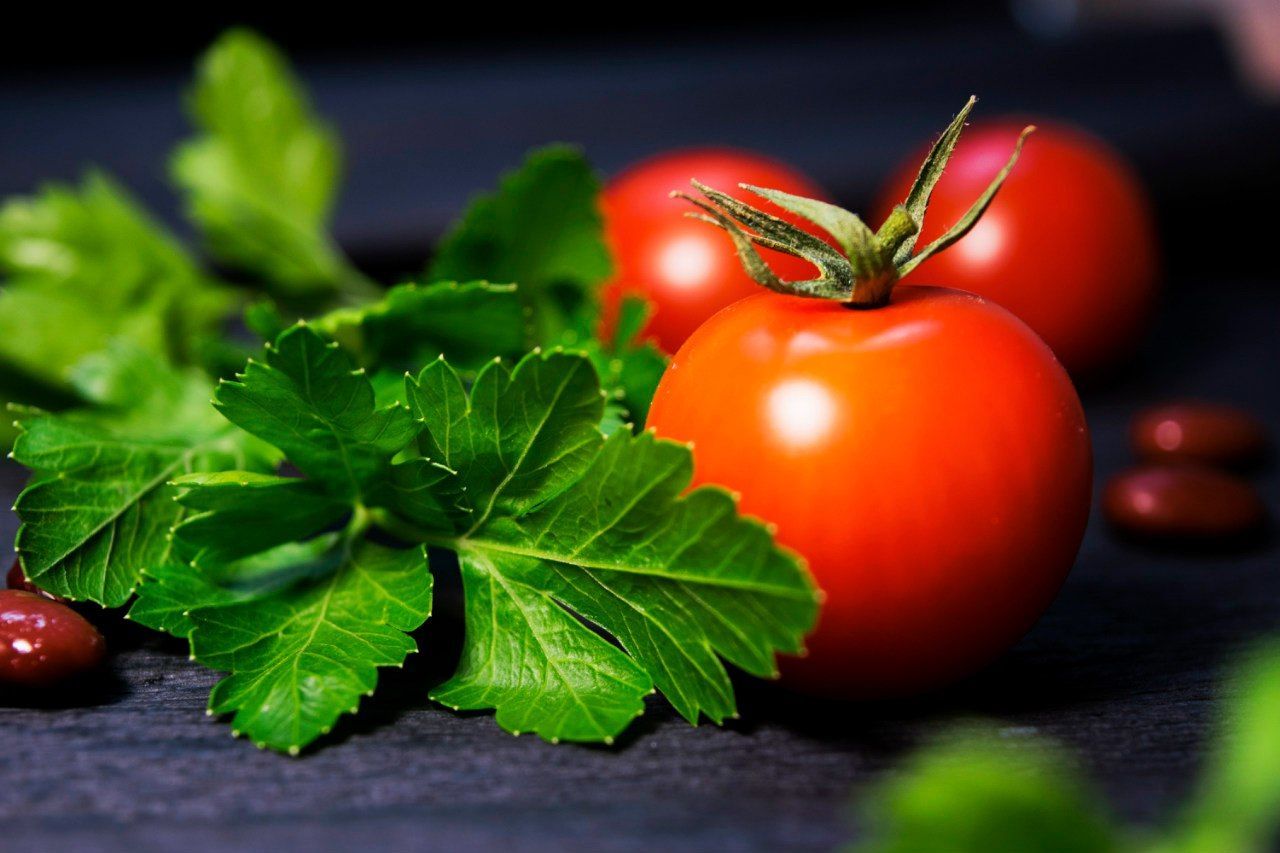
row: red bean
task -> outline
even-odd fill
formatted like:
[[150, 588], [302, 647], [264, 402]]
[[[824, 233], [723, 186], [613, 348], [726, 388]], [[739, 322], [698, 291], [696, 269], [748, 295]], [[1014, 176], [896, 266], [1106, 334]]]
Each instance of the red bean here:
[[1202, 466], [1186, 465], [1159, 465], [1134, 468], [1117, 475], [1108, 482], [1103, 495], [1103, 511], [1112, 525], [1126, 532], [1152, 538], [1213, 540], [1226, 539], [1253, 531], [1265, 521], [1266, 509], [1255, 490], [1246, 481], [1227, 473]]
[[1197, 402], [1181, 402], [1152, 407], [1141, 412], [1132, 420], [1130, 434], [1134, 450], [1140, 458], [1152, 462], [1175, 461], [1198, 462], [1213, 466], [1238, 467], [1255, 462], [1266, 453], [1268, 442], [1267, 430], [1260, 420], [1248, 412], [1227, 405]]
[[6, 578], [6, 585], [9, 589], [26, 591], [51, 600], [65, 603], [66, 599], [44, 590], [28, 580], [21, 566], [20, 561], [15, 560]]
[[96, 628], [72, 609], [62, 604], [22, 590], [0, 590], [0, 682], [32, 686], [49, 686], [92, 668], [100, 663], [105, 653], [105, 640]]

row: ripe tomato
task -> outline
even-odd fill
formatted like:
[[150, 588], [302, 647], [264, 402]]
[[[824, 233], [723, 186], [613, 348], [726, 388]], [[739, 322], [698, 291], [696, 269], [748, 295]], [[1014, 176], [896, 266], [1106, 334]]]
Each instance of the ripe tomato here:
[[[1097, 139], [1067, 126], [1037, 122], [1038, 130], [1027, 141], [1021, 158], [980, 223], [955, 246], [920, 265], [915, 280], [981, 294], [1006, 307], [1034, 329], [1072, 372], [1086, 373], [1107, 365], [1133, 348], [1152, 308], [1157, 272], [1157, 249], [1152, 216], [1141, 185], [1121, 157]], [[961, 138], [933, 195], [917, 247], [925, 246], [960, 217], [1004, 163], [1022, 122], [975, 123]], [[888, 184], [879, 204], [882, 217], [905, 198], [922, 159], [916, 154]]]
[[657, 391], [648, 423], [663, 437], [694, 442], [695, 482], [720, 484], [741, 493], [741, 510], [776, 524], [778, 540], [804, 556], [826, 600], [806, 658], [783, 661], [783, 678], [802, 689], [846, 697], [901, 695], [943, 685], [983, 667], [1025, 633], [1051, 602], [1074, 561], [1091, 503], [1091, 449], [1083, 413], [1071, 381], [1042, 340], [1010, 313], [978, 296], [939, 287], [898, 287], [885, 307], [854, 311], [837, 302], [761, 293], [723, 310], [697, 330], [678, 352]]
[[[759, 290], [741, 267], [730, 242], [712, 228], [683, 215], [692, 209], [687, 203], [668, 196], [674, 190], [688, 190], [691, 177], [743, 199], [793, 223], [808, 227], [801, 219], [738, 188], [741, 182], [825, 200], [826, 194], [805, 177], [782, 164], [762, 156], [725, 149], [706, 149], [671, 152], [639, 163], [610, 182], [602, 197], [606, 236], [615, 261], [615, 276], [604, 288], [604, 339], [608, 339], [621, 297], [629, 293], [647, 298], [653, 312], [643, 334], [672, 354], [699, 325], [720, 309]], [[782, 276], [799, 280], [812, 276], [813, 268], [807, 262], [766, 249], [762, 253]]]

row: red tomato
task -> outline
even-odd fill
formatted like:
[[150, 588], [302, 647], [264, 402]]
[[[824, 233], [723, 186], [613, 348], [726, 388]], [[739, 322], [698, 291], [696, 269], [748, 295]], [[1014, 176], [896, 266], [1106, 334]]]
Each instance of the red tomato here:
[[[1073, 373], [1095, 371], [1133, 349], [1152, 307], [1157, 271], [1157, 250], [1153, 221], [1143, 189], [1123, 159], [1097, 139], [1066, 126], [1037, 122], [1038, 130], [1027, 141], [1018, 162], [981, 221], [957, 245], [923, 263], [903, 285], [916, 281], [975, 292], [1002, 304], [1034, 329]], [[917, 249], [934, 239], [961, 217], [1008, 158], [1011, 145], [1025, 122], [974, 123], [962, 136], [933, 194]], [[909, 157], [880, 200], [881, 217], [905, 199], [923, 156]]]
[[[643, 333], [665, 351], [674, 353], [695, 328], [719, 310], [760, 290], [743, 270], [726, 235], [684, 215], [694, 209], [686, 202], [668, 197], [673, 190], [690, 190], [691, 177], [808, 229], [805, 221], [737, 187], [740, 182], [826, 200], [827, 195], [801, 174], [780, 163], [758, 155], [724, 149], [676, 151], [641, 162], [610, 182], [602, 197], [606, 236], [616, 264], [615, 276], [604, 289], [604, 336], [607, 340], [622, 295], [636, 294], [649, 300], [653, 313]], [[761, 250], [776, 271], [786, 279], [807, 279], [816, 271], [807, 262], [779, 252]]]
[[1028, 630], [1053, 599], [1074, 561], [1089, 511], [1092, 455], [1084, 415], [1070, 379], [1041, 340], [1010, 313], [974, 295], [941, 288], [902, 287], [882, 309], [852, 310], [836, 302], [762, 293], [723, 310], [694, 333], [675, 357], [657, 392], [648, 422], [661, 436], [694, 443], [695, 482], [720, 484], [740, 493], [742, 511], [777, 524], [777, 540], [802, 554], [827, 597], [806, 658], [783, 661], [784, 678], [801, 689], [845, 697], [903, 695], [943, 685], [973, 672], [1000, 654]]

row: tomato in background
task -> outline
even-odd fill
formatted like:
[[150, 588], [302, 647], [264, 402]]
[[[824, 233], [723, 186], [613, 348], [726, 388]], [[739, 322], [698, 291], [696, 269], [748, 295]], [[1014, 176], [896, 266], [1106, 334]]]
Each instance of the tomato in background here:
[[[953, 247], [921, 264], [912, 281], [976, 292], [1006, 307], [1034, 329], [1073, 373], [1088, 373], [1111, 364], [1134, 348], [1152, 309], [1158, 264], [1154, 223], [1143, 188], [1120, 155], [1083, 131], [1050, 122], [1036, 122], [1038, 131], [1029, 138], [1016, 167], [975, 229]], [[1004, 163], [1012, 142], [1025, 122], [976, 122], [964, 132], [932, 197], [917, 248], [922, 247], [960, 218]], [[876, 224], [906, 197], [922, 158], [918, 153], [907, 159], [881, 196]]]
[[656, 393], [648, 423], [663, 437], [694, 443], [695, 483], [723, 485], [740, 493], [742, 511], [777, 524], [777, 540], [804, 556], [826, 600], [806, 658], [783, 660], [783, 677], [799, 689], [847, 698], [904, 695], [940, 686], [974, 672], [1013, 644], [1048, 607], [1072, 565], [1089, 515], [1092, 453], [1084, 416], [1071, 381], [1042, 340], [1009, 312], [975, 295], [939, 288], [903, 285], [882, 308], [855, 310], [833, 301], [761, 293], [723, 310], [699, 328], [675, 356]]
[[[691, 208], [688, 203], [669, 197], [672, 190], [688, 190], [692, 178], [752, 203], [797, 225], [811, 227], [803, 220], [738, 188], [740, 182], [825, 200], [828, 195], [807, 178], [784, 164], [759, 155], [724, 148], [673, 151], [638, 163], [608, 183], [602, 198], [606, 235], [616, 266], [614, 278], [604, 288], [604, 338], [608, 340], [619, 302], [624, 295], [635, 294], [648, 299], [653, 313], [642, 334], [668, 353], [674, 353], [694, 329], [719, 310], [760, 290], [742, 269], [730, 241], [714, 229], [685, 215]], [[787, 279], [809, 278], [815, 269], [805, 261], [777, 252], [762, 249], [763, 256]]]

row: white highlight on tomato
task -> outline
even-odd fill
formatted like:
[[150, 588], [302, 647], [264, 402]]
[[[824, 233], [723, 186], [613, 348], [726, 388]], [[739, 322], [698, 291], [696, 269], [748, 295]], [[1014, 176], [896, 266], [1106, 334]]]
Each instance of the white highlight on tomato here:
[[1000, 219], [988, 213], [970, 232], [952, 247], [951, 251], [962, 254], [970, 261], [976, 263], [985, 263], [997, 257], [1002, 250], [1007, 238], [1005, 225]]
[[696, 237], [690, 237], [672, 241], [661, 253], [658, 259], [658, 264], [664, 277], [675, 287], [692, 287], [698, 285], [708, 277], [714, 269], [716, 258], [714, 251], [707, 241]]
[[867, 338], [857, 345], [857, 349], [861, 351], [868, 351], [896, 347], [900, 347], [922, 341], [936, 334], [940, 329], [940, 324], [933, 320], [921, 320], [903, 323]]
[[769, 394], [767, 400], [768, 415], [775, 430], [788, 443], [795, 447], [807, 447], [823, 441], [828, 437], [836, 420], [837, 403], [825, 386], [815, 381], [804, 379], [793, 379], [779, 384]]
[[793, 336], [787, 346], [787, 352], [790, 357], [800, 357], [828, 352], [834, 349], [834, 345], [826, 336], [810, 331], [800, 331]]

